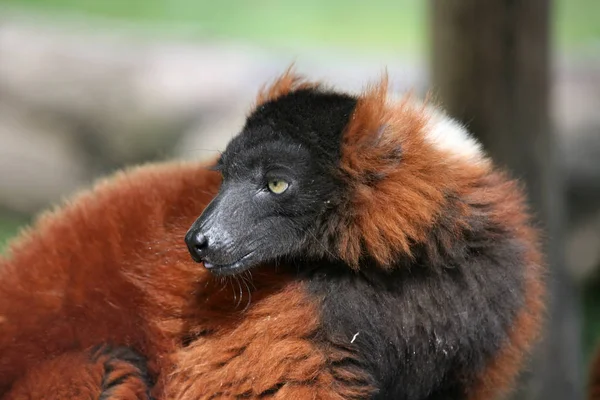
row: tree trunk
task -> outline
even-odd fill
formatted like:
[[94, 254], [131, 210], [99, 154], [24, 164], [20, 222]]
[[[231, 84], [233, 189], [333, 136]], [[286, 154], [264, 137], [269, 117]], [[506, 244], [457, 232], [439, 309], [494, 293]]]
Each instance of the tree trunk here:
[[569, 280], [564, 263], [563, 221], [565, 216], [562, 170], [554, 136], [549, 121], [550, 46], [549, 42], [550, 0], [431, 0], [432, 66], [432, 89], [435, 96], [450, 114], [462, 121], [478, 137], [497, 164], [508, 169], [526, 184], [532, 209], [538, 217], [548, 239], [545, 248], [550, 271], [548, 282], [550, 294], [547, 325], [544, 331], [545, 339], [538, 348], [527, 373], [522, 375], [515, 399], [577, 400], [582, 398], [580, 350], [580, 322], [579, 295], [573, 282]]

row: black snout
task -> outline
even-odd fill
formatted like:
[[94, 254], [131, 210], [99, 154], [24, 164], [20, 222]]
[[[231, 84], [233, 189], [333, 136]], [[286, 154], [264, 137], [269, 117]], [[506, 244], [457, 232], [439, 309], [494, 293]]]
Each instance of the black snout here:
[[199, 262], [203, 261], [209, 246], [209, 242], [208, 237], [201, 232], [193, 229], [186, 234], [185, 241], [187, 245], [189, 251], [194, 261]]
[[[253, 203], [256, 190], [254, 183], [244, 181], [240, 183], [222, 185], [219, 193], [209, 204], [198, 218], [192, 225], [185, 236], [185, 241], [192, 259], [199, 263], [216, 275], [231, 275], [252, 267], [262, 260], [257, 257], [257, 242], [253, 239], [252, 234], [257, 225], [265, 219], [261, 213], [256, 214], [257, 206]], [[265, 229], [272, 227], [270, 223], [264, 225]]]

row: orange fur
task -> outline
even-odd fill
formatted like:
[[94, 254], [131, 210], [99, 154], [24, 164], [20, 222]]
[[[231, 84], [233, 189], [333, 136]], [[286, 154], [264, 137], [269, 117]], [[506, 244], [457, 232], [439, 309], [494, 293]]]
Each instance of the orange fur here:
[[429, 121], [424, 106], [415, 106], [408, 97], [396, 103], [389, 103], [387, 76], [379, 84], [373, 86], [359, 97], [358, 104], [344, 135], [342, 150], [342, 168], [354, 189], [349, 208], [355, 211], [348, 215], [344, 231], [339, 243], [340, 255], [351, 265], [357, 266], [362, 251], [372, 254], [383, 267], [389, 266], [400, 252], [410, 255], [412, 244], [426, 242], [429, 230], [435, 223], [447, 202], [446, 194], [455, 192], [469, 180], [481, 173], [481, 168], [458, 162], [449, 162], [450, 158], [425, 141], [423, 131]]
[[[80, 196], [61, 210], [42, 216], [33, 229], [26, 232], [10, 246], [10, 258], [0, 261], [0, 372], [0, 395], [30, 368], [65, 352], [88, 347], [105, 342], [131, 346], [148, 357], [153, 373], [170, 366], [167, 355], [178, 345], [195, 282], [209, 274], [190, 260], [182, 239], [187, 229], [216, 192], [221, 176], [195, 164], [168, 164], [140, 168], [103, 183], [94, 190]], [[152, 282], [144, 292], [134, 284], [144, 278]]]
[[79, 400], [95, 398], [99, 398], [101, 391], [101, 386], [103, 371], [103, 366], [95, 363], [91, 364], [88, 356], [82, 352], [64, 353], [53, 359], [31, 367], [25, 376], [15, 383], [13, 388], [3, 399], [8, 400], [59, 400], [70, 399]]
[[254, 105], [257, 107], [267, 102], [276, 100], [278, 98], [296, 90], [321, 87], [319, 83], [307, 81], [302, 77], [294, 73], [293, 66], [290, 66], [286, 71], [271, 84], [266, 86], [262, 87], [258, 94]]
[[[316, 332], [317, 307], [304, 293], [302, 287], [291, 283], [283, 273], [254, 270], [254, 288], [245, 290], [242, 282], [215, 279], [203, 268], [192, 261], [183, 242], [184, 233], [217, 191], [221, 176], [196, 164], [165, 164], [138, 168], [98, 185], [93, 191], [83, 194], [62, 209], [44, 216], [11, 246], [11, 256], [0, 265], [0, 355], [0, 396], [15, 384], [12, 394], [2, 399], [15, 399], [27, 395], [35, 399], [48, 388], [75, 388], [81, 383], [92, 397], [98, 385], [78, 350], [103, 342], [131, 346], [147, 357], [151, 371], [159, 380], [153, 392], [157, 399], [214, 398], [215, 392], [227, 397], [243, 393], [247, 398], [268, 397], [268, 389], [283, 385], [276, 398], [320, 398], [325, 399], [362, 398], [367, 388], [337, 383], [341, 379], [360, 379], [350, 372], [330, 367], [329, 360], [344, 358], [344, 354], [316, 348], [309, 339]], [[62, 377], [72, 373], [80, 366], [82, 373], [68, 383], [60, 383]], [[235, 357], [240, 348], [244, 350], [243, 357]]]
[[[345, 372], [329, 366], [330, 359], [344, 356], [338, 353], [329, 354], [324, 350], [317, 348], [312, 339], [316, 333], [319, 322], [318, 313], [313, 299], [308, 298], [300, 282], [283, 285], [280, 281], [273, 293], [259, 299], [252, 299], [252, 307], [245, 313], [224, 310], [211, 321], [212, 329], [177, 354], [176, 369], [164, 398], [172, 398], [184, 400], [218, 398], [337, 399], [359, 399], [367, 397], [370, 389], [347, 383], [353, 380], [360, 382], [363, 376], [350, 376]], [[268, 276], [256, 275], [254, 281], [258, 283], [268, 281]], [[345, 378], [344, 385], [338, 385], [341, 378]], [[282, 388], [276, 393], [270, 393], [276, 388]], [[259, 285], [257, 293], [264, 293]]]
[[139, 378], [140, 372], [138, 368], [124, 360], [112, 359], [108, 354], [102, 354], [102, 348], [94, 352], [69, 352], [32, 367], [23, 378], [16, 382], [11, 391], [3, 398], [7, 400], [84, 400], [94, 398], [100, 398], [104, 400], [149, 400], [145, 383]]

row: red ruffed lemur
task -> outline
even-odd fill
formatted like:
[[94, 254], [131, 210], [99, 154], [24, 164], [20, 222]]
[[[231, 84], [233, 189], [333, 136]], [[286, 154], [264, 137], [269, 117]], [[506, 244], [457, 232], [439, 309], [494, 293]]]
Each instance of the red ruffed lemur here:
[[386, 79], [358, 95], [348, 95], [299, 78], [289, 71], [261, 92], [244, 126], [212, 167], [194, 163], [147, 165], [123, 172], [43, 217], [11, 244], [9, 256], [0, 263], [0, 399], [11, 399], [251, 399], [309, 399], [490, 400], [508, 390], [538, 332], [543, 311], [543, 268], [537, 239], [519, 186], [496, 169], [463, 127], [433, 107], [406, 99], [388, 99]]

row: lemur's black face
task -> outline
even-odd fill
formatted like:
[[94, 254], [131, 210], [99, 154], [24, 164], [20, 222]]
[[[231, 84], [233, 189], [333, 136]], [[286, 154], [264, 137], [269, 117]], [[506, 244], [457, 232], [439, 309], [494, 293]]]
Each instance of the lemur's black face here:
[[220, 191], [193, 226], [188, 235], [188, 245], [195, 260], [204, 262], [205, 267], [218, 274], [231, 274], [240, 272], [260, 263], [298, 252], [302, 248], [318, 217], [322, 213], [336, 188], [329, 176], [314, 163], [308, 151], [293, 143], [278, 142], [266, 143], [233, 155], [229, 150], [223, 155], [221, 168], [223, 181]]
[[262, 106], [249, 117], [241, 134], [232, 140], [216, 166], [223, 174], [223, 182], [218, 194], [188, 231], [186, 242], [193, 258], [215, 274], [232, 275], [264, 263], [305, 254], [306, 246], [315, 245], [316, 233], [320, 222], [335, 205], [342, 189], [336, 170], [339, 160], [341, 135], [355, 104], [355, 100], [348, 96], [308, 91], [296, 92]]

